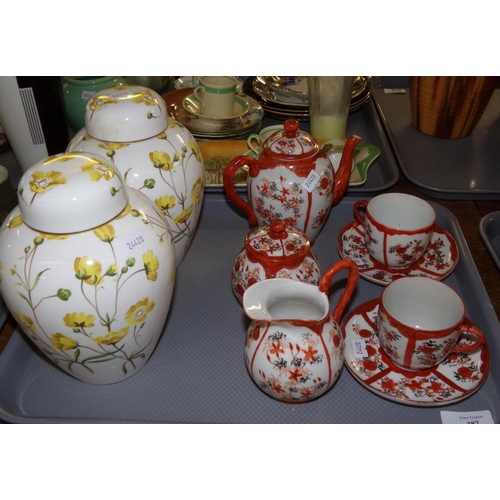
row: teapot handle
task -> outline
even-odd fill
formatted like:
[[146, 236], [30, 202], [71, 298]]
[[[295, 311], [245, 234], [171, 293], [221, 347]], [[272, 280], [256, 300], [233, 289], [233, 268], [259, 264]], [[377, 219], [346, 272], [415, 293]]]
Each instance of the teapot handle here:
[[227, 166], [223, 174], [223, 183], [226, 194], [228, 198], [247, 214], [250, 226], [256, 225], [257, 221], [252, 206], [238, 195], [234, 187], [234, 183], [233, 179], [236, 171], [247, 164], [249, 167], [249, 175], [253, 177], [257, 175], [259, 169], [257, 160], [248, 156], [237, 156]]
[[348, 258], [345, 258], [335, 263], [326, 271], [319, 284], [319, 288], [321, 292], [328, 294], [332, 278], [336, 274], [340, 271], [345, 269], [349, 271], [348, 281], [346, 286], [332, 315], [336, 323], [340, 325], [340, 319], [345, 308], [352, 296], [359, 278], [359, 271], [358, 267], [354, 261]]

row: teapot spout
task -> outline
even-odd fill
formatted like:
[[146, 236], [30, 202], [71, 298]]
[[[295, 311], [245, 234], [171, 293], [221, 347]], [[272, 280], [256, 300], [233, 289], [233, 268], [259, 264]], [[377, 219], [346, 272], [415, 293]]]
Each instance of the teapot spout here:
[[351, 172], [352, 161], [355, 147], [361, 140], [360, 136], [352, 135], [347, 139], [338, 170], [335, 174], [333, 189], [333, 195], [332, 204], [335, 204], [341, 200], [347, 189]]

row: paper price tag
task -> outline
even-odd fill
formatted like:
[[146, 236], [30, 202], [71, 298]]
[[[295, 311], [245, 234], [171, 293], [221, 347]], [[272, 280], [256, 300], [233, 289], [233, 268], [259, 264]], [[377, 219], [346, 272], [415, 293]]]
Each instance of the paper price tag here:
[[406, 94], [406, 89], [399, 89], [395, 88], [389, 89], [390, 88], [385, 88], [384, 91], [385, 94]]
[[142, 229], [140, 229], [126, 236], [119, 239], [120, 242], [125, 249], [130, 253], [134, 252], [143, 246], [149, 243], [149, 239]]
[[355, 357], [358, 358], [363, 358], [368, 357], [368, 354], [365, 347], [365, 343], [363, 340], [359, 339], [351, 339], [351, 343], [352, 351]]
[[312, 170], [302, 185], [303, 188], [310, 193], [311, 193], [320, 178], [320, 176], [316, 171]]
[[462, 412], [440, 411], [441, 419], [443, 424], [494, 424], [490, 411], [486, 410], [487, 411], [469, 412]]
[[109, 96], [111, 99], [117, 99], [123, 97], [127, 97], [125, 96], [131, 95], [131, 92], [127, 90], [121, 90], [114, 93]]
[[81, 99], [84, 100], [88, 100], [96, 93], [91, 91], [85, 90], [83, 90], [81, 95]]

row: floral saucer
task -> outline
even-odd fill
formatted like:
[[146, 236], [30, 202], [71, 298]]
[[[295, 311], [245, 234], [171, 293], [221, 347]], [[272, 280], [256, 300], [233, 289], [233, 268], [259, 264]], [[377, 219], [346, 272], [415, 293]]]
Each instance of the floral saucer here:
[[[468, 397], [481, 388], [488, 376], [490, 365], [490, 353], [487, 344], [470, 353], [451, 354], [437, 366], [418, 372], [407, 371], [398, 367], [389, 360], [380, 346], [377, 334], [377, 318], [380, 299], [374, 299], [359, 306], [347, 316], [342, 325], [342, 332], [345, 342], [344, 363], [353, 376], [370, 391], [386, 399], [413, 406], [441, 406], [457, 402]], [[464, 337], [459, 343], [469, 343]], [[466, 318], [466, 325], [472, 325], [471, 321]]]
[[400, 269], [388, 268], [374, 259], [369, 255], [364, 242], [364, 227], [355, 220], [345, 226], [341, 231], [338, 237], [338, 251], [343, 258], [351, 258], [358, 265], [360, 276], [374, 283], [386, 286], [396, 278], [414, 276], [427, 277], [437, 280], [441, 280], [448, 276], [455, 268], [458, 262], [459, 255], [458, 248], [454, 239], [446, 230], [436, 225], [430, 242], [422, 258], [408, 268]]
[[271, 76], [266, 78], [267, 85], [277, 94], [286, 97], [290, 97], [308, 101], [308, 81], [306, 76], [289, 76], [285, 77]]
[[184, 99], [182, 104], [185, 110], [193, 114], [201, 120], [211, 123], [225, 123], [239, 118], [248, 113], [250, 107], [247, 101], [241, 97], [236, 96], [234, 106], [234, 110], [233, 115], [226, 117], [214, 117], [203, 114], [198, 100], [192, 94]]

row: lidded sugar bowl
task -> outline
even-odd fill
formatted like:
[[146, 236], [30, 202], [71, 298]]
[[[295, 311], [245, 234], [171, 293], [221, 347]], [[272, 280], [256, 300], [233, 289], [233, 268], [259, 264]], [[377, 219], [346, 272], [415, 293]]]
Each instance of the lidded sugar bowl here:
[[258, 281], [274, 278], [287, 278], [318, 286], [320, 277], [320, 267], [317, 259], [310, 247], [310, 243], [306, 234], [291, 225], [288, 220], [274, 220], [270, 223], [250, 230], [245, 239], [245, 245], [235, 259], [232, 272], [232, 285], [234, 293], [241, 304], [246, 289]]
[[202, 206], [204, 191], [204, 166], [201, 152], [195, 139], [185, 127], [168, 116], [166, 105], [158, 93], [145, 87], [132, 85], [107, 88], [98, 92], [88, 101], [85, 113], [85, 127], [77, 133], [68, 146], [67, 151], [83, 151], [106, 156], [121, 172], [125, 184], [146, 194], [164, 214], [168, 221], [174, 238], [177, 266], [181, 263], [194, 237]]
[[67, 153], [53, 156], [39, 162], [23, 174], [18, 189], [18, 204], [7, 217], [0, 228], [0, 295], [26, 336], [57, 366], [80, 381], [95, 384], [109, 384], [125, 380], [140, 370], [149, 359], [161, 335], [173, 293], [176, 266], [173, 240], [167, 220], [150, 199], [137, 190], [125, 186], [114, 166], [103, 158], [85, 153]]

